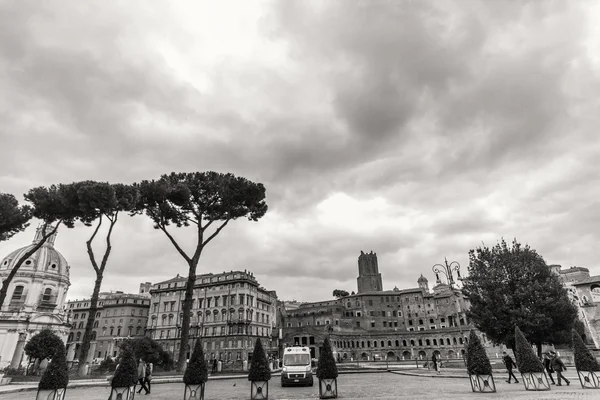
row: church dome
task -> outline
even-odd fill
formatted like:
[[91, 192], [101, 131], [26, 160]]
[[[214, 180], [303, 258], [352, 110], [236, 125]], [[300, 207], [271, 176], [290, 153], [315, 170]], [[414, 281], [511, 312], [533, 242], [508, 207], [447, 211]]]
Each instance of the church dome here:
[[[56, 237], [56, 233], [47, 239], [47, 241], [20, 266], [19, 272], [30, 272], [34, 274], [41, 274], [45, 273], [54, 276], [60, 280], [66, 279], [67, 283], [69, 280], [69, 266], [65, 258], [54, 248], [54, 244]], [[23, 247], [12, 252], [5, 257], [0, 262], [0, 276], [4, 275], [10, 271], [22, 256], [33, 249], [39, 242], [43, 236], [41, 227], [38, 227], [34, 240], [30, 245]]]
[[429, 281], [421, 274], [422, 275], [418, 278], [417, 282], [419, 283], [423, 282], [427, 283]]

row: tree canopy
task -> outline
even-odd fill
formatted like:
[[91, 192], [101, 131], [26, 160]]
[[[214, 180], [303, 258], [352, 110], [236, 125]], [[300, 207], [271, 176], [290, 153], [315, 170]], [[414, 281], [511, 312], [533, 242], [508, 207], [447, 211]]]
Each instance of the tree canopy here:
[[467, 370], [470, 375], [488, 375], [492, 374], [492, 368], [486, 352], [474, 330], [471, 330], [470, 333], [466, 356]]
[[0, 193], [0, 242], [8, 240], [17, 233], [22, 231], [27, 227], [32, 216], [31, 211], [31, 207], [26, 205], [20, 206], [18, 201], [12, 194], [4, 193]]
[[335, 289], [332, 294], [335, 297], [339, 299], [340, 298], [349, 296], [349, 292], [345, 291], [346, 290]]
[[327, 335], [324, 340], [323, 346], [321, 351], [319, 357], [316, 374], [319, 379], [332, 379], [337, 378], [338, 374], [337, 368], [333, 354], [330, 341]]
[[40, 360], [53, 358], [58, 352], [66, 350], [62, 341], [51, 329], [44, 329], [32, 336], [30, 340], [26, 344], [24, 348], [25, 354], [31, 358]]
[[[181, 344], [177, 362], [179, 371], [184, 369], [189, 338], [190, 313], [197, 266], [204, 247], [221, 232], [230, 221], [245, 217], [252, 221], [256, 221], [266, 214], [267, 208], [265, 200], [265, 189], [263, 185], [229, 173], [225, 174], [210, 171], [209, 172], [175, 173], [161, 176], [157, 181], [144, 181], [136, 185], [140, 193], [140, 201], [136, 208], [136, 213], [145, 213], [153, 222], [155, 228], [163, 232], [188, 265], [188, 276], [182, 312], [183, 316], [181, 334]], [[182, 248], [169, 229], [173, 225], [178, 228], [192, 226], [196, 232], [196, 245], [190, 252]]]
[[195, 347], [188, 364], [183, 377], [183, 382], [187, 385], [195, 385], [207, 382], [208, 376], [208, 369], [203, 350], [202, 346], [202, 342], [198, 340], [195, 345]]
[[65, 388], [67, 387], [69, 381], [68, 370], [66, 359], [65, 348], [61, 340], [57, 337], [60, 344], [57, 348], [48, 367], [40, 380], [38, 387], [39, 390], [53, 390]]
[[252, 355], [251, 364], [249, 369], [248, 380], [251, 381], [267, 381], [271, 379], [271, 373], [265, 350], [264, 350], [261, 339], [257, 337]]
[[570, 342], [570, 334], [577, 317], [577, 309], [568, 297], [567, 292], [556, 274], [552, 273], [543, 258], [528, 246], [522, 246], [515, 239], [511, 247], [502, 239], [498, 244], [491, 248], [483, 246], [469, 252], [469, 276], [463, 280], [463, 291], [470, 301], [470, 308], [467, 314], [475, 326], [497, 344], [503, 343], [510, 347], [514, 347], [514, 329], [518, 326], [528, 340], [537, 346], [540, 356], [542, 343], [562, 344]]

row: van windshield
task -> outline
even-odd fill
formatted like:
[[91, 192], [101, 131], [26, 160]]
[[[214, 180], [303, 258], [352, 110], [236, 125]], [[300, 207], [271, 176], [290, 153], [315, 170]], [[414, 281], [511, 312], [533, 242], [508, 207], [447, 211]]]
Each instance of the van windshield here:
[[310, 363], [310, 355], [308, 354], [285, 354], [284, 356], [283, 365], [288, 366], [294, 366], [309, 365]]

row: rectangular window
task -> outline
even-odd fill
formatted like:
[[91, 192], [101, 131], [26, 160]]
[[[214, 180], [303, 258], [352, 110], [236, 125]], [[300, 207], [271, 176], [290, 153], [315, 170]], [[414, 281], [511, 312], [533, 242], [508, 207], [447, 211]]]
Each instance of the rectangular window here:
[[360, 321], [356, 321], [356, 327], [360, 327]]
[[371, 321], [371, 327], [374, 328], [375, 326], [375, 322], [373, 321]]
[[386, 328], [387, 326], [387, 321], [383, 321], [383, 327]]

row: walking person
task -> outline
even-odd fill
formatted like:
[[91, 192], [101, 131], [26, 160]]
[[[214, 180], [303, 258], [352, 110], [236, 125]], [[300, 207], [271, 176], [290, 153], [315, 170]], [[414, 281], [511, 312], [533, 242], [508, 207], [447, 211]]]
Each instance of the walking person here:
[[549, 353], [544, 353], [543, 356], [543, 361], [544, 367], [551, 381], [551, 384], [555, 385], [555, 382], [553, 378], [552, 374], [554, 371], [551, 364], [551, 361]]
[[145, 384], [146, 384], [148, 389], [147, 393], [150, 394], [151, 392], [151, 384], [153, 368], [153, 364], [152, 363], [147, 363], [146, 365], [145, 380]]
[[138, 381], [140, 385], [140, 388], [137, 393], [141, 393], [142, 388], [143, 389], [145, 390], [145, 394], [149, 394], [149, 389], [147, 388], [145, 383], [146, 379], [146, 364], [144, 360], [140, 359], [138, 365], [137, 371], [138, 377]]
[[508, 373], [508, 378], [506, 381], [507, 383], [511, 383], [511, 378], [514, 378], [515, 382], [516, 383], [520, 383], [519, 382], [513, 372], [513, 367], [517, 366], [516, 365], [515, 363], [507, 352], [503, 352], [503, 361], [507, 369]]
[[217, 360], [218, 359], [214, 358], [212, 364], [212, 372], [213, 374], [217, 372]]
[[552, 359], [551, 361], [551, 365], [555, 372], [556, 372], [557, 378], [557, 386], [562, 386], [561, 381], [562, 380], [566, 381], [567, 386], [570, 385], [570, 381], [565, 377], [563, 376], [562, 372], [567, 370], [563, 362], [557, 354], [556, 352], [552, 351], [551, 354]]
[[440, 374], [439, 364], [438, 361], [439, 361], [437, 357], [436, 353], [433, 353], [432, 358], [432, 362], [434, 370], [437, 371], [438, 374]]

